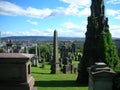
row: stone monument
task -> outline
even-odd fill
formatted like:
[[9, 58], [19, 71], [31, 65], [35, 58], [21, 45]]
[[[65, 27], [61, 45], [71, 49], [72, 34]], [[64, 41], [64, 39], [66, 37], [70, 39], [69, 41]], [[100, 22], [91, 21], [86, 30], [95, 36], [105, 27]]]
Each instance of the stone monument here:
[[33, 59], [31, 60], [32, 62], [32, 66], [37, 67], [38, 67], [38, 54], [37, 43], [35, 46], [35, 55]]
[[32, 63], [33, 68], [34, 67], [38, 67], [38, 58], [35, 54], [34, 58], [31, 59]]
[[74, 69], [73, 71], [74, 67], [72, 63], [72, 59], [70, 55], [68, 55], [68, 49], [65, 43], [64, 44], [61, 49], [61, 56], [63, 67], [62, 71], [64, 71], [62, 72], [66, 74], [67, 73], [74, 73]]
[[113, 79], [115, 75], [115, 73], [111, 68], [107, 67], [108, 66], [104, 63], [100, 62], [99, 63], [95, 63], [95, 65], [92, 65], [92, 66], [88, 68], [89, 76], [89, 85], [88, 90], [114, 90], [112, 89], [113, 87]]
[[1, 71], [0, 76], [0, 90], [33, 90], [34, 84], [34, 79], [31, 75], [30, 66], [31, 68], [30, 64], [30, 60], [33, 56], [32, 54], [28, 54], [16, 53], [0, 53], [0, 73]]
[[76, 44], [74, 43], [72, 43], [72, 53], [75, 57], [76, 51]]
[[59, 72], [60, 71], [59, 68], [58, 53], [58, 34], [56, 30], [54, 32], [53, 45], [53, 59], [51, 63], [51, 74], [55, 74]]
[[113, 69], [117, 69], [119, 67], [117, 63], [119, 62], [118, 54], [117, 54], [115, 45], [114, 44], [112, 40], [111, 35], [109, 31], [108, 18], [105, 17], [104, 10], [105, 6], [104, 8], [104, 0], [92, 0], [91, 9], [91, 14], [88, 18], [88, 22], [86, 36], [85, 42], [84, 44], [83, 55], [78, 68], [78, 74], [77, 81], [81, 84], [88, 84], [88, 76], [87, 67], [89, 67], [95, 63], [96, 62], [103, 62], [107, 64], [107, 65]]
[[13, 44], [12, 40], [8, 40], [7, 45], [6, 43], [7, 49], [8, 54], [9, 53], [13, 53]]

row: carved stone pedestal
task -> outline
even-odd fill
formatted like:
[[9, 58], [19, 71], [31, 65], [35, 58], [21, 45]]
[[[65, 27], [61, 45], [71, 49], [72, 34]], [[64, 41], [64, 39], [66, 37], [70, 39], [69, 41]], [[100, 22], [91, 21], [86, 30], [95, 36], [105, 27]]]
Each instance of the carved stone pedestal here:
[[34, 56], [29, 54], [12, 53], [0, 53], [0, 90], [33, 90], [34, 82], [34, 78], [31, 76], [30, 71], [30, 59]]

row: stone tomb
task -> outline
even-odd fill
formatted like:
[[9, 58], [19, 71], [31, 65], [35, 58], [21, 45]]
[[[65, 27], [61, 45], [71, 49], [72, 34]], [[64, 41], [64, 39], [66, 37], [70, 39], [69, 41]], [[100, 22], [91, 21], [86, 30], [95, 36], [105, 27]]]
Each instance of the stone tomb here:
[[30, 54], [13, 53], [0, 53], [0, 90], [33, 90], [34, 82], [34, 78], [31, 76], [30, 71], [30, 59], [34, 56]]
[[115, 72], [111, 69], [108, 67], [107, 67], [105, 63], [95, 63], [95, 65], [94, 65], [89, 68], [88, 67], [89, 75], [89, 86], [88, 90], [112, 90], [113, 83], [112, 83], [114, 75], [115, 77]]

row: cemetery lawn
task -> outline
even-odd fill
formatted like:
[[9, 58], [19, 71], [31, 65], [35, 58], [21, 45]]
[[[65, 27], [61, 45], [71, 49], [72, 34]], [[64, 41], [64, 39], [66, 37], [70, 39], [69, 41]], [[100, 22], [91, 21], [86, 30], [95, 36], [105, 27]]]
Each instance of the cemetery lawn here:
[[64, 73], [56, 74], [50, 74], [50, 65], [45, 65], [45, 68], [44, 69], [39, 67], [31, 67], [31, 71], [32, 75], [35, 79], [35, 87], [37, 87], [37, 90], [88, 90], [88, 87], [86, 86], [81, 86], [77, 83], [76, 82], [77, 74], [62, 74]]

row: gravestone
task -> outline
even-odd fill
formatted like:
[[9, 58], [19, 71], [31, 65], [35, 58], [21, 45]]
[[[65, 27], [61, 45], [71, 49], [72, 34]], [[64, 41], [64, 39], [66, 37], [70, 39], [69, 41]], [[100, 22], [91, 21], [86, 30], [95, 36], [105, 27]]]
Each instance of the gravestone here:
[[41, 58], [40, 47], [38, 47], [38, 62], [41, 62]]
[[72, 53], [75, 57], [76, 51], [76, 47], [75, 43], [72, 43]]
[[112, 69], [108, 68], [106, 64], [104, 63], [94, 63], [96, 64], [88, 68], [89, 76], [89, 85], [88, 90], [112, 90], [113, 86], [113, 81], [112, 83], [113, 79], [114, 75], [115, 77], [115, 73]]
[[[62, 60], [64, 60], [65, 57], [68, 57], [68, 50], [66, 44], [64, 43], [61, 47], [61, 56]], [[63, 61], [63, 62], [64, 62], [65, 61]]]
[[58, 54], [58, 34], [56, 30], [54, 32], [54, 36], [53, 41], [54, 39], [53, 44], [53, 59], [51, 63], [51, 74], [55, 74], [60, 72], [59, 67]]
[[34, 58], [31, 59], [32, 63], [33, 68], [34, 67], [38, 67], [38, 58], [35, 54]]
[[16, 53], [0, 53], [0, 73], [1, 71], [0, 76], [0, 90], [33, 90], [34, 84], [34, 79], [31, 75], [30, 66], [31, 68], [30, 64], [30, 60], [33, 56], [32, 54], [28, 54]]
[[62, 56], [63, 68], [62, 72], [63, 70], [63, 73], [66, 73], [64, 74], [69, 73], [74, 73], [74, 65], [72, 63], [72, 59], [73, 58], [69, 57], [68, 52], [68, 50], [65, 44], [62, 46], [62, 54], [63, 52]]
[[8, 54], [9, 53], [13, 53], [13, 44], [12, 40], [8, 40], [7, 45], [6, 43], [7, 49]]
[[120, 68], [120, 66], [117, 64], [120, 63], [118, 55], [116, 51], [116, 48], [112, 40], [111, 34], [109, 30], [108, 20], [109, 19], [105, 17], [104, 10], [105, 6], [104, 8], [104, 0], [92, 0], [91, 9], [91, 14], [88, 18], [88, 22], [86, 36], [85, 42], [84, 44], [83, 55], [79, 64], [78, 70], [78, 74], [77, 81], [78, 82], [81, 84], [88, 84], [88, 76], [87, 67], [89, 67], [95, 63], [96, 62], [103, 62], [105, 63], [110, 67], [115, 70], [116, 69]]
[[32, 60], [32, 66], [37, 67], [38, 67], [38, 57], [39, 59], [38, 55], [37, 44], [35, 44], [35, 54], [34, 58], [32, 58], [31, 62]]

